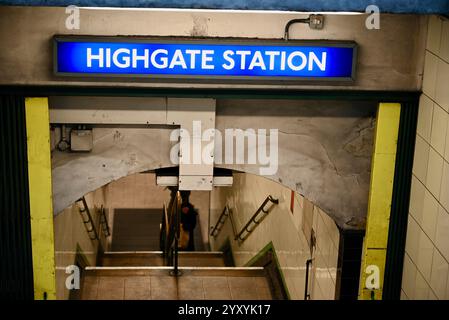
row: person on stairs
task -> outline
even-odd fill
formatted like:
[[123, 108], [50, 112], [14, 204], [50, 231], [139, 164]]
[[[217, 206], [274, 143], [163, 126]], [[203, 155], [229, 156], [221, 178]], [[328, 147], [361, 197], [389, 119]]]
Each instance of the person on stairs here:
[[194, 207], [189, 201], [190, 191], [181, 191], [182, 204], [181, 205], [181, 224], [180, 247], [181, 250], [190, 251], [195, 251], [194, 240], [194, 230], [196, 226], [197, 222], [197, 215], [198, 215], [197, 211]]

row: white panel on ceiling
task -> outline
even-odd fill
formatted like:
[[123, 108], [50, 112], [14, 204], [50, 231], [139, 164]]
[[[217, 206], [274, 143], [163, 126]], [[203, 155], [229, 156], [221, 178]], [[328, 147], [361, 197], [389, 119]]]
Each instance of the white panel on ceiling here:
[[49, 98], [50, 114], [50, 123], [79, 124], [155, 124], [166, 124], [167, 114], [166, 98], [152, 97], [99, 97], [77, 96], [55, 96]]

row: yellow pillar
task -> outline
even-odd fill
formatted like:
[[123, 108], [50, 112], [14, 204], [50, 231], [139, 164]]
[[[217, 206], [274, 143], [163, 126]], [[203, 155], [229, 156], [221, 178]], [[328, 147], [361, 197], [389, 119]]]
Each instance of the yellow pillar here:
[[36, 300], [47, 299], [56, 299], [54, 244], [53, 216], [52, 201], [51, 167], [49, 117], [48, 102], [48, 98], [25, 98], [26, 121], [29, 187], [32, 245], [34, 288], [34, 296]]
[[[366, 229], [363, 247], [361, 271], [359, 295], [359, 299], [364, 300], [377, 299], [382, 299], [382, 293], [387, 247], [390, 215], [394, 177], [399, 126], [401, 107], [400, 103], [380, 103], [378, 109], [372, 163], [371, 177]], [[380, 287], [372, 289], [372, 285], [378, 275]], [[370, 280], [367, 287], [367, 279]]]

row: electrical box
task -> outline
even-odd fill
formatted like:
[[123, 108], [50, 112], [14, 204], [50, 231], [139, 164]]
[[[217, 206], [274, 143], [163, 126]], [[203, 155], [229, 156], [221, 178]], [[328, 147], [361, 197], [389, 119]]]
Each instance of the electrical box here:
[[92, 150], [93, 146], [93, 139], [92, 130], [77, 130], [73, 129], [71, 132], [71, 149], [72, 151], [81, 152], [88, 152]]

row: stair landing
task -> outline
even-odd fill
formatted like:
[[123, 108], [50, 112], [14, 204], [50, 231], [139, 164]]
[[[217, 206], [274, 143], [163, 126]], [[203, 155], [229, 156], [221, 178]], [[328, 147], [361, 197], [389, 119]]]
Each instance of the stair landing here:
[[262, 268], [195, 267], [180, 267], [183, 275], [179, 277], [175, 277], [168, 275], [171, 268], [163, 267], [89, 267], [84, 271], [81, 299], [86, 300], [200, 300], [204, 299], [211, 300], [272, 300], [268, 282]]

